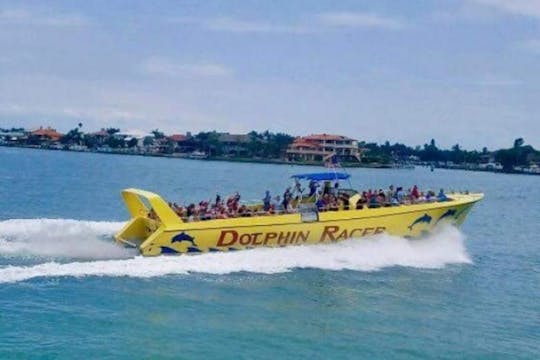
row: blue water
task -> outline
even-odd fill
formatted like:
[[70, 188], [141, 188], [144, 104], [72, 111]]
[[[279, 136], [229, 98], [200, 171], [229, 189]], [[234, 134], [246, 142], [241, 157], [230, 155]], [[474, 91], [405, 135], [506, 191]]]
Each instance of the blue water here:
[[487, 198], [476, 206], [460, 231], [450, 228], [421, 242], [383, 236], [375, 239], [352, 240], [332, 245], [271, 249], [186, 257], [142, 258], [111, 243], [111, 236], [128, 217], [118, 192], [125, 187], [139, 187], [159, 192], [175, 202], [189, 202], [240, 191], [245, 201], [261, 199], [265, 190], [280, 193], [293, 173], [310, 171], [305, 167], [199, 161], [0, 148], [0, 359], [25, 358], [71, 359], [75, 358], [154, 359], [200, 358], [237, 359], [313, 358], [318, 359], [395, 358], [506, 358], [540, 359], [540, 177], [454, 171], [351, 169], [353, 188], [380, 188], [393, 184], [485, 192]]

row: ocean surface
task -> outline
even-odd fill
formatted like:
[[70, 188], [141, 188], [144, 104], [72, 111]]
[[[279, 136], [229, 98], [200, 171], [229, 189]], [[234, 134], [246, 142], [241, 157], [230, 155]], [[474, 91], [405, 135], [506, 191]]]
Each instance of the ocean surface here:
[[202, 161], [5, 148], [0, 147], [0, 359], [42, 358], [47, 359], [283, 359], [288, 358], [333, 359], [388, 358], [413, 359], [540, 359], [540, 177], [457, 171], [350, 169], [352, 186], [359, 189], [418, 185], [422, 188], [483, 191], [487, 197], [475, 207], [461, 229], [446, 228], [422, 241], [383, 236], [328, 245], [250, 250], [241, 252], [175, 257], [143, 258], [112, 243], [112, 236], [128, 217], [120, 196], [121, 189], [133, 186], [155, 191], [170, 200], [183, 203], [213, 198], [218, 191], [223, 196], [238, 190], [246, 202], [262, 199], [265, 190], [281, 194], [293, 174], [322, 168]]

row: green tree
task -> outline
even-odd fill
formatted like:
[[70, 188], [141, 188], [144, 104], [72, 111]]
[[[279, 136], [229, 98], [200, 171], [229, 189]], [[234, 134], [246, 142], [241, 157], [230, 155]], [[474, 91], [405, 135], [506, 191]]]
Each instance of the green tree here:
[[105, 142], [109, 147], [114, 148], [121, 148], [125, 147], [125, 143], [124, 139], [112, 136], [109, 136], [105, 141]]
[[465, 162], [466, 156], [466, 152], [462, 151], [459, 145], [460, 144], [456, 144], [452, 146], [452, 150], [449, 156], [452, 162], [459, 164]]
[[518, 166], [528, 166], [530, 158], [535, 156], [539, 153], [530, 145], [524, 145], [524, 138], [518, 138], [514, 140], [513, 147], [508, 149], [504, 149], [498, 150], [495, 154], [495, 159], [503, 165], [503, 171], [510, 172], [514, 171], [514, 168]]
[[143, 146], [147, 147], [153, 145], [154, 141], [154, 138], [150, 136], [146, 136], [145, 138], [144, 136], [143, 142]]
[[62, 144], [69, 145], [80, 145], [83, 143], [84, 133], [80, 132], [79, 128], [76, 128], [72, 129], [66, 134], [62, 137], [60, 141]]
[[203, 151], [207, 153], [211, 156], [217, 156], [223, 154], [223, 146], [219, 139], [219, 134], [215, 131], [210, 132], [202, 132], [198, 133], [195, 137], [197, 144], [198, 150]]
[[165, 138], [165, 134], [161, 131], [159, 129], [155, 129], [151, 131], [151, 132], [156, 140], [162, 139]]
[[127, 146], [130, 148], [136, 147], [138, 143], [138, 140], [136, 138], [132, 137], [127, 143]]
[[83, 141], [84, 145], [90, 149], [96, 148], [98, 145], [98, 139], [94, 136], [87, 134], [86, 134]]

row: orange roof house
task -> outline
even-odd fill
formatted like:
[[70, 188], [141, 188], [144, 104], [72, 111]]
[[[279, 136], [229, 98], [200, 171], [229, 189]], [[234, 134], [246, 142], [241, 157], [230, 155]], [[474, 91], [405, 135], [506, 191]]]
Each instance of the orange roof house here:
[[289, 160], [304, 161], [322, 161], [328, 156], [334, 154], [345, 160], [360, 161], [360, 151], [358, 147], [358, 141], [354, 139], [341, 135], [323, 134], [313, 134], [308, 136], [298, 137], [290, 144], [285, 154]]
[[182, 142], [188, 140], [188, 136], [187, 135], [179, 134], [174, 134], [169, 136], [168, 135], [168, 139], [174, 142]]
[[39, 137], [40, 138], [44, 140], [46, 139], [52, 141], [59, 141], [63, 136], [64, 135], [58, 132], [54, 129], [50, 127], [45, 128], [41, 127], [40, 128], [36, 130], [31, 132], [31, 136]]

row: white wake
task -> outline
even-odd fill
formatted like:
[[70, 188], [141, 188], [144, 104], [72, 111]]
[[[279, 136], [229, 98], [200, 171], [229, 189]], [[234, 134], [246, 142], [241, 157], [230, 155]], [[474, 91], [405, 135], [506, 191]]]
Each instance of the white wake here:
[[113, 234], [121, 228], [123, 222], [99, 222], [59, 219], [15, 219], [13, 220], [0, 221], [0, 256], [7, 257], [20, 257], [68, 258], [87, 259], [107, 259], [132, 257], [133, 254], [118, 246], [111, 240]]
[[[441, 268], [449, 264], [467, 263], [471, 262], [464, 245], [464, 237], [460, 231], [454, 228], [447, 227], [427, 238], [419, 240], [412, 240], [384, 235], [371, 238], [354, 239], [332, 244], [278, 248], [262, 248], [237, 252], [146, 258], [139, 256], [123, 259], [65, 262], [52, 261], [30, 266], [16, 266], [10, 265], [0, 268], [0, 283], [8, 283], [43, 277], [72, 277], [99, 276], [118, 277], [122, 276], [146, 278], [151, 277], [194, 273], [225, 274], [240, 272], [262, 273], [267, 274], [287, 272], [297, 268], [308, 268], [332, 270], [376, 271], [386, 267], [397, 266], [420, 268]], [[65, 244], [54, 251], [43, 248], [42, 252], [64, 253], [68, 250], [83, 255], [83, 249], [70, 243], [84, 240], [101, 243], [102, 250], [92, 250], [95, 256], [105, 255], [100, 251], [105, 250], [115, 253], [119, 257], [125, 254], [124, 250], [96, 238], [96, 234], [113, 233], [121, 224], [115, 223], [73, 222], [68, 234], [55, 228], [56, 224], [50, 220], [44, 220], [44, 227], [50, 230], [46, 236], [47, 242], [59, 235]], [[20, 233], [15, 228], [22, 222], [39, 220], [13, 220], [11, 234], [20, 237]], [[30, 250], [19, 244], [12, 246], [10, 251]], [[0, 237], [4, 237], [9, 231], [2, 227]], [[5, 244], [0, 246], [0, 254], [6, 251]], [[67, 241], [71, 236], [73, 241]], [[63, 222], [68, 220], [57, 220]]]

